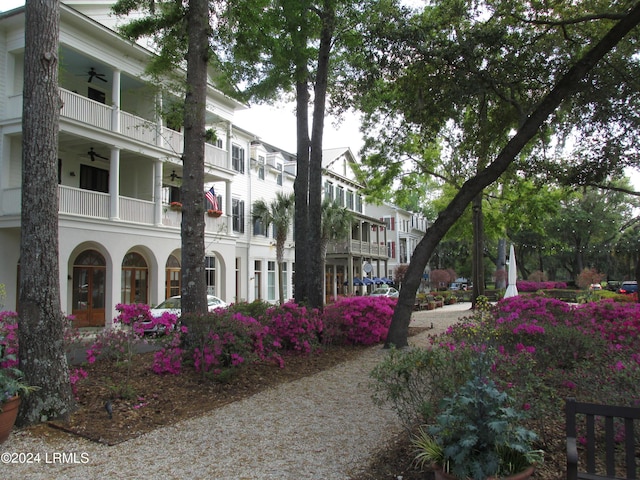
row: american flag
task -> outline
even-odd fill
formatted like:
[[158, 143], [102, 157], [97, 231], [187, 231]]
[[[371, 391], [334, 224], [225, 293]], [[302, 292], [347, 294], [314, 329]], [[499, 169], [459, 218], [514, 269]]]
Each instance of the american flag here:
[[211, 209], [214, 210], [219, 210], [218, 202], [215, 193], [214, 187], [212, 186], [209, 191], [205, 194], [206, 198], [209, 202], [211, 205]]

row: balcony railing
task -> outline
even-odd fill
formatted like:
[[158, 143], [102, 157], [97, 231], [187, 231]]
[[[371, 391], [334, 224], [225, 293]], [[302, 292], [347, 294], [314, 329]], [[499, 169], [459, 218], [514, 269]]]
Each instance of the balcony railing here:
[[[59, 212], [63, 214], [76, 215], [85, 218], [91, 218], [107, 220], [111, 219], [110, 204], [110, 195], [105, 193], [97, 192], [66, 186], [59, 185]], [[155, 202], [120, 196], [119, 200], [119, 221], [140, 225], [155, 226]], [[166, 227], [180, 228], [182, 217], [181, 211], [174, 211], [163, 204], [161, 218], [162, 225]], [[219, 234], [223, 234], [227, 232], [228, 217], [223, 216], [218, 218], [205, 217], [205, 231]], [[20, 189], [4, 190], [2, 200], [9, 200], [8, 204], [12, 205], [17, 203], [16, 211], [9, 212], [5, 211], [5, 214], [11, 213], [15, 214], [19, 213], [19, 201], [11, 201], [11, 199], [20, 199]]]
[[340, 254], [365, 255], [370, 255], [378, 257], [387, 257], [388, 255], [386, 245], [380, 245], [364, 241], [352, 240], [349, 242], [344, 241], [342, 242], [330, 242], [327, 247], [327, 254]]
[[[128, 138], [148, 144], [165, 148], [177, 156], [183, 154], [184, 134], [165, 127], [160, 128], [155, 121], [143, 118], [121, 110], [117, 111], [113, 108], [73, 92], [60, 88], [60, 94], [63, 104], [61, 111], [62, 117], [97, 127], [105, 130], [117, 132]], [[210, 144], [205, 144], [205, 165], [227, 169], [231, 169], [230, 158], [226, 151]], [[6, 118], [19, 118], [22, 114], [22, 95], [16, 95], [8, 98]]]

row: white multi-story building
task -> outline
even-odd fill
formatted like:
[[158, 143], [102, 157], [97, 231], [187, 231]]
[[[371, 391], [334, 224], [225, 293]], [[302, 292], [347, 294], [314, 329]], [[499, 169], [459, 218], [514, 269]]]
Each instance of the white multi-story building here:
[[[399, 208], [399, 207], [385, 203], [380, 205], [369, 205], [367, 210], [370, 215], [377, 218], [384, 223], [387, 233], [387, 253], [388, 257], [387, 270], [379, 273], [389, 278], [394, 278], [396, 268], [401, 265], [410, 263], [414, 250], [426, 232], [428, 225], [427, 219], [423, 215]], [[425, 275], [428, 275], [428, 271], [425, 271]]]
[[[153, 52], [124, 39], [111, 29], [116, 21], [107, 14], [111, 1], [69, 1], [61, 5], [59, 87], [63, 105], [60, 114], [58, 175], [61, 309], [76, 317], [78, 326], [109, 326], [118, 303], [158, 303], [168, 296], [180, 294], [180, 183], [183, 172], [181, 158], [183, 143], [180, 123], [170, 116], [171, 105], [181, 101], [179, 94], [146, 78], [145, 67]], [[278, 284], [274, 234], [252, 220], [251, 207], [257, 199], [269, 203], [278, 192], [292, 192], [295, 175], [295, 157], [261, 141], [258, 135], [234, 126], [234, 114], [247, 106], [221, 93], [211, 82], [208, 93], [206, 125], [216, 136], [205, 148], [205, 190], [213, 187], [222, 213], [221, 217], [205, 217], [206, 280], [209, 291], [228, 302], [262, 300], [277, 301]], [[0, 244], [4, 252], [0, 259], [0, 283], [6, 286], [5, 307], [16, 308], [20, 257], [22, 98], [24, 55], [24, 7], [0, 14]], [[332, 247], [327, 260], [327, 297], [353, 291], [347, 280], [361, 274], [371, 264], [381, 276], [389, 271], [385, 223], [376, 215], [368, 216], [351, 165], [356, 161], [349, 149], [334, 149], [325, 152], [325, 193], [357, 214], [350, 241]], [[293, 297], [294, 241], [292, 232], [285, 248], [284, 285], [286, 299]]]

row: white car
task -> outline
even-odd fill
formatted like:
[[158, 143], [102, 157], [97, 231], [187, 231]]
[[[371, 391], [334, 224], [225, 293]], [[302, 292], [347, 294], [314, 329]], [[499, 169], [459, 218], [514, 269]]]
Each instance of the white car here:
[[[160, 317], [165, 313], [170, 313], [176, 315], [177, 318], [180, 318], [181, 312], [181, 296], [174, 296], [167, 299], [154, 308], [150, 309], [151, 316], [155, 318]], [[207, 295], [208, 311], [212, 312], [219, 308], [226, 308], [228, 304], [216, 296], [211, 295]], [[160, 331], [165, 327], [156, 325], [149, 321], [144, 321], [140, 323], [146, 333], [156, 333]]]
[[397, 298], [399, 295], [399, 291], [396, 289], [392, 287], [382, 287], [374, 290], [368, 295], [371, 296], [384, 296], [388, 297]]

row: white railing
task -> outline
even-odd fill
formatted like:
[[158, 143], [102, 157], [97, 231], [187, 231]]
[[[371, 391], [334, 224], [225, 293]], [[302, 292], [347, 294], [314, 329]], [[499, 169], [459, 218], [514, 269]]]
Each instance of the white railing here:
[[120, 111], [120, 133], [128, 137], [150, 144], [156, 144], [157, 133], [156, 130], [156, 123], [134, 115]]
[[110, 195], [108, 194], [59, 185], [59, 211], [62, 213], [85, 216], [86, 217], [101, 218], [105, 219], [109, 218], [109, 213]]
[[206, 143], [205, 146], [205, 165], [215, 166], [221, 168], [230, 169], [229, 161], [229, 157], [226, 151], [219, 148], [210, 144]]
[[4, 119], [8, 119], [21, 118], [22, 114], [23, 99], [22, 94], [19, 94], [8, 97], [7, 102], [7, 108], [5, 113], [2, 118]]
[[147, 201], [120, 196], [119, 199], [119, 216], [121, 220], [141, 224], [150, 225], [154, 223], [154, 210], [155, 204], [151, 201]]
[[183, 143], [184, 141], [183, 136], [180, 132], [164, 127], [163, 127], [161, 132], [162, 138], [164, 144], [164, 148], [166, 148], [178, 155], [182, 154], [183, 150]]
[[[157, 123], [121, 110], [119, 113], [120, 133], [127, 137], [152, 145], [160, 145], [176, 155], [181, 155], [184, 150], [184, 137], [182, 133], [168, 128], [162, 127], [160, 135], [163, 142], [159, 142]], [[113, 123], [113, 108], [75, 93], [61, 88], [60, 93], [63, 104], [61, 115], [65, 118], [71, 119], [111, 131], [115, 131]], [[228, 169], [231, 168], [228, 152], [210, 144], [205, 144], [205, 165]], [[4, 118], [19, 118], [22, 114], [22, 95], [16, 95], [8, 98], [7, 111]]]
[[63, 104], [61, 111], [61, 116], [72, 119], [107, 130], [112, 130], [112, 108], [105, 105], [64, 89], [60, 89], [60, 93]]
[[21, 188], [13, 188], [9, 189], [5, 189], [0, 191], [0, 199], [1, 213], [4, 215], [13, 215], [20, 214], [21, 210]]

